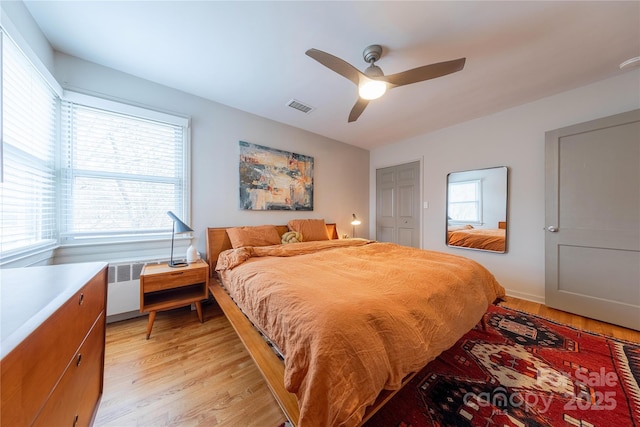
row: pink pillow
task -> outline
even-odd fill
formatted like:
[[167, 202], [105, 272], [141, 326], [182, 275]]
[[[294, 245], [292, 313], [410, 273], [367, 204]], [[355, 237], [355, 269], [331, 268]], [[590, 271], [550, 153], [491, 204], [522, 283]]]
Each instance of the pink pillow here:
[[309, 241], [330, 240], [330, 238], [324, 219], [300, 219], [296, 220], [290, 220], [288, 223], [288, 228], [292, 231], [300, 232], [304, 241]]
[[236, 248], [248, 246], [263, 246], [276, 245], [281, 243], [281, 238], [275, 226], [271, 225], [265, 225], [261, 226], [252, 226], [228, 228], [226, 231], [228, 235], [233, 248]]

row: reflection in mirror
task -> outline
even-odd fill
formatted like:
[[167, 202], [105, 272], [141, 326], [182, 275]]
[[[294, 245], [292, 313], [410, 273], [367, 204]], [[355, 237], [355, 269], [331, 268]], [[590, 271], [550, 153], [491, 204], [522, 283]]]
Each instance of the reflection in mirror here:
[[501, 253], [506, 252], [507, 221], [507, 167], [497, 167], [492, 168], [450, 173], [447, 177], [447, 246], [490, 251]]

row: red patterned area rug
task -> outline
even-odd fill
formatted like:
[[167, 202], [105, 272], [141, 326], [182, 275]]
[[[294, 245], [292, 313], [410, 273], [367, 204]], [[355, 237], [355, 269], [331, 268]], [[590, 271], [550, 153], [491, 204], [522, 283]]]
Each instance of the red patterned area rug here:
[[540, 317], [501, 307], [491, 306], [484, 318], [485, 329], [481, 322], [454, 345], [429, 364], [388, 403], [366, 423], [366, 427], [488, 426], [640, 426], [640, 345], [578, 330]]
[[363, 427], [526, 426], [633, 426], [640, 427], [640, 345], [578, 330], [537, 316], [502, 307], [492, 306], [478, 325], [420, 372], [377, 413]]

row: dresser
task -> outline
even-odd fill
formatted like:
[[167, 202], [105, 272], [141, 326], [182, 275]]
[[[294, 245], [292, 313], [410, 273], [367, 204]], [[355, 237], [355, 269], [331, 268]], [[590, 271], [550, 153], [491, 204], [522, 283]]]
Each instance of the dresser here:
[[1, 389], [0, 426], [90, 426], [93, 421], [103, 389], [107, 276], [107, 263], [81, 263], [49, 266], [8, 269], [0, 269], [0, 322]]

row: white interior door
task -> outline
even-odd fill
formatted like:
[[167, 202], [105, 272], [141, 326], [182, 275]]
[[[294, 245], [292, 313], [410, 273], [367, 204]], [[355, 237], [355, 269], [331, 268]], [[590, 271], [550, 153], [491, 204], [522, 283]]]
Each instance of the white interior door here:
[[545, 254], [546, 284], [545, 299], [548, 306], [635, 329], [640, 331], [640, 110], [629, 112], [546, 133], [546, 225]]
[[376, 239], [380, 241], [391, 242], [413, 247], [420, 247], [420, 162], [414, 162], [406, 164], [376, 170], [376, 201], [377, 205], [376, 222]]

